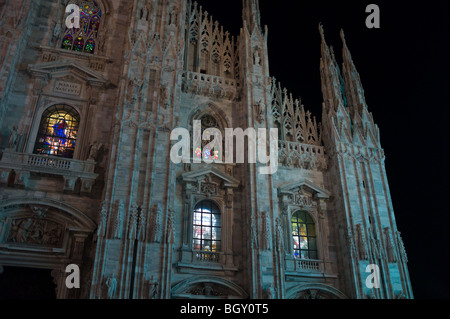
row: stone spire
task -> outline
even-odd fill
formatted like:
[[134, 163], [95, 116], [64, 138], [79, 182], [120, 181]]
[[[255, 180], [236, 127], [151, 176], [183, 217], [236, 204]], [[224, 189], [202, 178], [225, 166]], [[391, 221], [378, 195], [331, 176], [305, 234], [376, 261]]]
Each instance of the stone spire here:
[[247, 27], [250, 33], [252, 33], [255, 27], [260, 29], [261, 31], [261, 22], [260, 15], [259, 0], [243, 0], [243, 22], [244, 26], [247, 25]]
[[347, 45], [343, 29], [340, 34], [342, 39], [343, 45], [343, 76], [344, 78], [346, 95], [348, 99], [349, 106], [353, 114], [356, 111], [361, 115], [363, 108], [367, 108], [364, 92], [363, 86], [361, 81], [360, 76], [355, 66], [353, 61], [352, 56]]
[[321, 51], [321, 60], [320, 67], [321, 71], [322, 91], [324, 100], [324, 104], [327, 111], [331, 109], [336, 110], [340, 106], [344, 107], [345, 106], [342, 89], [342, 85], [339, 68], [334, 57], [334, 54], [327, 44], [325, 39], [323, 27], [320, 23], [319, 29], [322, 40]]

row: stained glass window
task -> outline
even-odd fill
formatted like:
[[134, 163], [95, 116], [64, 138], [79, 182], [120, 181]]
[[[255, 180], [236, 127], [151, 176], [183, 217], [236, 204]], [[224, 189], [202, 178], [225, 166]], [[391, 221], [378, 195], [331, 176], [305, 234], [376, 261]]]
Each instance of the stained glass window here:
[[[68, 3], [71, 4], [76, 4], [80, 9], [80, 28], [71, 28], [73, 29], [66, 28], [62, 42], [61, 48], [69, 50], [94, 54], [97, 42], [97, 38], [100, 26], [102, 14], [101, 10], [97, 2], [93, 0], [73, 0]], [[72, 13], [67, 13], [64, 19], [70, 14]]]
[[221, 217], [220, 210], [216, 204], [209, 200], [204, 200], [197, 205], [194, 211], [193, 220], [193, 250], [197, 251], [218, 252], [221, 248]]
[[[221, 154], [218, 145], [217, 148], [215, 143], [211, 149], [207, 145], [212, 141], [206, 141], [202, 140], [201, 144], [202, 146], [201, 148], [197, 148], [194, 153], [195, 157], [200, 159], [202, 158], [208, 160], [219, 160]], [[200, 120], [202, 124], [201, 127], [201, 134], [205, 133], [211, 136], [213, 136], [209, 131], [210, 129], [215, 128], [220, 130], [219, 126], [215, 118], [209, 115], [204, 115]]]
[[292, 215], [292, 231], [294, 247], [294, 254], [295, 258], [302, 259], [318, 259], [317, 246], [317, 239], [314, 221], [308, 213], [302, 211], [298, 211]]
[[76, 110], [69, 106], [65, 105], [56, 105], [47, 109], [42, 116], [38, 134], [34, 150], [34, 154], [40, 154], [68, 158], [73, 158], [80, 119]]

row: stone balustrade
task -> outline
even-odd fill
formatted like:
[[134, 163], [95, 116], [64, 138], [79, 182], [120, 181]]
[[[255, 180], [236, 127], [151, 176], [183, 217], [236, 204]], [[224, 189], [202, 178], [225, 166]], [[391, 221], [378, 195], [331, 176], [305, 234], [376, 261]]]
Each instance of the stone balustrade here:
[[301, 168], [311, 170], [317, 169], [318, 170], [327, 170], [327, 165], [324, 148], [323, 146], [319, 146], [294, 142], [284, 141], [279, 141], [279, 161], [282, 166], [288, 167]]
[[94, 173], [96, 162], [91, 160], [83, 161], [74, 159], [54, 157], [50, 156], [24, 153], [18, 153], [7, 149], [3, 153], [0, 163], [0, 182], [4, 183], [8, 183], [11, 177], [11, 174], [14, 170], [15, 176], [14, 184], [23, 186], [27, 189], [30, 173], [37, 173], [61, 176], [64, 178], [64, 190], [73, 191], [77, 180], [81, 179], [81, 192], [91, 192], [93, 184], [98, 176], [98, 174]]
[[219, 261], [219, 253], [213, 252], [208, 252], [194, 251], [195, 261], [199, 262], [218, 263]]
[[182, 76], [183, 82], [183, 87], [182, 85], [183, 92], [212, 97], [219, 98], [223, 98], [233, 100], [237, 99], [239, 95], [239, 84], [236, 80], [222, 77], [193, 72], [189, 71], [185, 71]]

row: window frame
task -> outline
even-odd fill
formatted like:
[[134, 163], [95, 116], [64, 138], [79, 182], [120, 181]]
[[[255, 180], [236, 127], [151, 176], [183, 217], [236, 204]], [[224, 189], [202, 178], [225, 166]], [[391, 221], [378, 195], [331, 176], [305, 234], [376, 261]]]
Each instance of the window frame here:
[[[319, 239], [317, 225], [313, 215], [304, 210], [298, 209], [291, 214], [290, 219], [290, 226], [291, 230], [290, 237], [292, 241], [292, 251], [293, 255], [296, 260], [319, 260]], [[308, 249], [302, 249], [300, 245], [298, 249], [295, 249], [295, 237], [299, 237], [299, 246], [301, 237], [306, 238]], [[309, 242], [310, 244], [310, 238], [314, 238], [315, 242], [315, 249], [310, 249]], [[301, 225], [305, 225], [306, 231], [306, 236], [302, 236], [300, 230]], [[314, 232], [315, 236], [309, 235], [309, 225], [313, 225]], [[302, 223], [299, 223], [300, 218], [299, 214], [304, 214], [306, 221]], [[296, 220], [297, 227], [298, 228], [294, 229], [294, 217]], [[307, 258], [304, 258], [302, 252], [307, 252]], [[312, 257], [311, 252], [315, 252], [315, 258]], [[298, 257], [295, 255], [298, 250]], [[294, 235], [295, 230], [298, 235]], [[308, 223], [308, 219], [312, 221]]]
[[[64, 103], [54, 104], [44, 109], [38, 121], [38, 125], [36, 134], [36, 138], [34, 140], [33, 149], [32, 153], [38, 155], [51, 156], [61, 158], [74, 159], [75, 157], [76, 149], [78, 148], [78, 144], [80, 132], [81, 122], [81, 116], [77, 109], [69, 105]], [[75, 141], [72, 153], [70, 157], [58, 155], [53, 155], [42, 153], [38, 153], [37, 150], [38, 144], [43, 144], [38, 142], [42, 135], [43, 136], [54, 138], [59, 138], [55, 134], [51, 135], [41, 133], [43, 129], [43, 126], [47, 124], [53, 115], [59, 112], [67, 112], [67, 114], [73, 117], [77, 120], [77, 124], [74, 128], [76, 131], [76, 137], [71, 139]]]
[[[213, 200], [209, 199], [202, 199], [196, 203], [192, 212], [192, 235], [191, 242], [192, 250], [197, 252], [201, 252], [220, 253], [222, 250], [222, 232], [223, 228], [222, 224], [223, 220], [220, 205]], [[203, 228], [210, 229], [210, 237], [207, 239], [203, 238], [203, 232], [199, 239], [196, 237], [195, 230], [196, 227], [200, 227], [201, 231], [203, 231]], [[203, 225], [203, 219], [204, 215], [210, 215], [210, 225]], [[219, 226], [214, 226], [212, 221], [214, 215], [219, 216]], [[219, 230], [219, 234], [218, 239], [214, 240], [213, 236], [214, 232], [213, 233], [214, 229]], [[196, 224], [196, 214], [200, 213], [201, 219], [200, 224]], [[207, 241], [211, 242], [211, 249], [204, 249], [206, 240]], [[195, 241], [200, 241], [200, 249], [196, 249]], [[203, 211], [206, 206], [203, 206], [203, 204], [207, 203], [211, 209]], [[212, 249], [214, 242], [219, 243], [218, 248]], [[218, 212], [214, 213], [213, 207]]]

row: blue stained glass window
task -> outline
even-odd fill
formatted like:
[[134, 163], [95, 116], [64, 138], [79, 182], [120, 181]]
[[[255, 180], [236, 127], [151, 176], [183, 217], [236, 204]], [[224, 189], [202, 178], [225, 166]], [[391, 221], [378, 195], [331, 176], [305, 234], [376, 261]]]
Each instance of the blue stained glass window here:
[[59, 157], [72, 158], [75, 150], [77, 136], [80, 118], [76, 110], [69, 106], [65, 105], [56, 105], [49, 108], [43, 113], [34, 150], [34, 154], [46, 155]]
[[[66, 28], [61, 46], [64, 49], [93, 54], [95, 51], [97, 38], [101, 22], [102, 12], [97, 2], [92, 0], [73, 0], [68, 3], [71, 4], [76, 4], [80, 9], [80, 28], [74, 28], [72, 29]], [[66, 18], [70, 13], [67, 13], [64, 19], [64, 23]]]
[[318, 259], [317, 244], [317, 240], [314, 221], [308, 213], [303, 211], [299, 211], [294, 213], [291, 220], [292, 224], [292, 232], [294, 248], [294, 254], [295, 258], [302, 259]]

